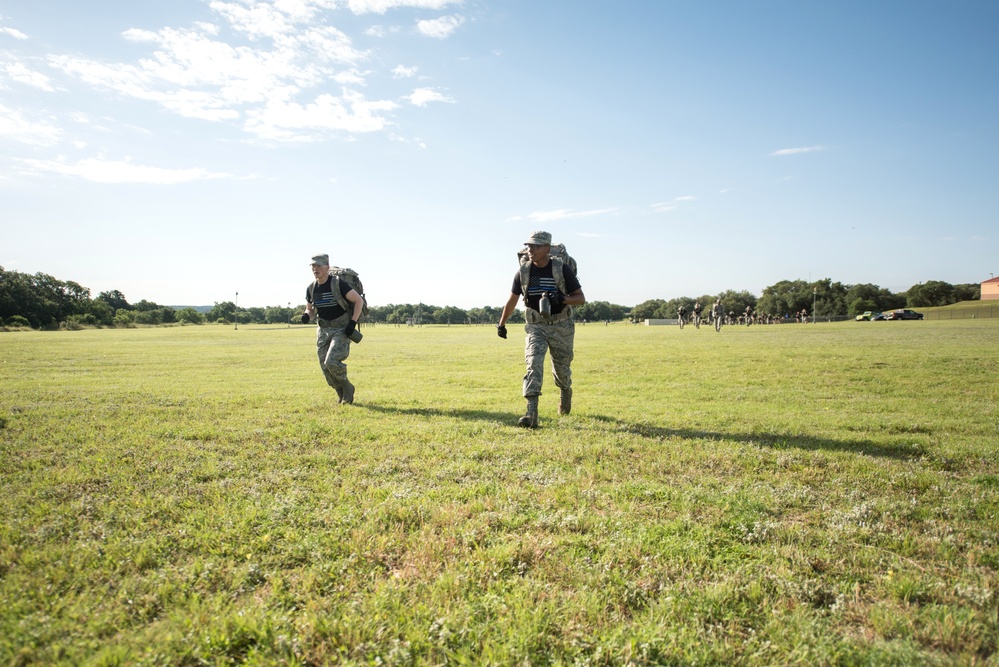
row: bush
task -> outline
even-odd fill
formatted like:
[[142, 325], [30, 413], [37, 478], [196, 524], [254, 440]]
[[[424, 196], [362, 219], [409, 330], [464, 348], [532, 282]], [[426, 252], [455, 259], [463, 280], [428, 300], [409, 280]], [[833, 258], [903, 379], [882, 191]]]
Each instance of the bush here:
[[85, 313], [83, 314], [74, 314], [67, 317], [64, 323], [65, 328], [69, 330], [79, 330], [89, 326], [99, 326], [99, 321], [92, 313]]
[[5, 322], [6, 326], [16, 327], [31, 328], [31, 324], [27, 319], [20, 315], [14, 315], [7, 318]]

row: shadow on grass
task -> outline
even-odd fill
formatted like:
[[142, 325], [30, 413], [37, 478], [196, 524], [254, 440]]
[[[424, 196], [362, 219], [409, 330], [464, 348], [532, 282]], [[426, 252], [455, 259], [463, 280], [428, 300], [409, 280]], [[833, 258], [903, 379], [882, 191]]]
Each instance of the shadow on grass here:
[[[670, 440], [703, 440], [739, 443], [777, 450], [792, 449], [841, 451], [901, 460], [912, 460], [920, 458], [924, 452], [919, 446], [910, 444], [902, 445], [881, 444], [868, 440], [839, 440], [809, 436], [775, 433], [756, 433], [752, 434], [714, 431], [686, 428], [674, 428], [645, 423], [633, 423], [600, 414], [579, 414], [582, 419], [589, 419], [609, 425], [613, 431], [630, 433], [645, 438], [659, 441]], [[388, 414], [409, 415], [431, 418], [439, 417], [486, 422], [508, 426], [516, 426], [520, 413], [446, 408], [418, 407], [401, 407], [373, 404], [358, 404], [357, 407]], [[542, 431], [547, 420], [542, 420]]]
[[461, 419], [471, 421], [481, 421], [493, 423], [498, 422], [508, 425], [516, 425], [520, 414], [512, 412], [495, 412], [483, 410], [470, 410], [446, 408], [416, 407], [409, 408], [366, 403], [359, 403], [354, 406], [377, 412], [395, 414], [428, 417], [441, 417]]
[[877, 443], [870, 440], [840, 440], [810, 436], [776, 433], [728, 433], [686, 428], [670, 428], [644, 423], [631, 423], [603, 415], [590, 415], [593, 420], [613, 425], [616, 429], [651, 439], [660, 440], [678, 439], [685, 440], [709, 440], [740, 443], [778, 450], [792, 449], [841, 451], [901, 460], [910, 460], [919, 459], [923, 454], [922, 448], [914, 444], [897, 445]]

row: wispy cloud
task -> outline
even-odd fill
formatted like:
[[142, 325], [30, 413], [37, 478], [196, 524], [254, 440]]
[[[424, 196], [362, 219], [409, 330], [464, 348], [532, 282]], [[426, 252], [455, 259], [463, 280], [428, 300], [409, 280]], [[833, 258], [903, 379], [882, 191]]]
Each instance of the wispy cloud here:
[[50, 82], [49, 77], [37, 71], [29, 70], [23, 63], [8, 63], [5, 68], [6, 74], [11, 80], [37, 88], [52, 93], [54, 89]]
[[430, 20], [421, 20], [417, 22], [417, 30], [422, 34], [426, 36], [438, 39], [444, 39], [448, 37], [464, 23], [464, 18], [459, 15], [452, 15]]
[[27, 119], [20, 111], [12, 109], [0, 104], [0, 138], [8, 138], [29, 145], [43, 147], [53, 146], [59, 141], [62, 134], [60, 129], [44, 121]]
[[679, 196], [669, 201], [655, 203], [650, 206], [655, 212], [662, 213], [668, 212], [676, 210], [678, 203], [688, 202], [696, 200], [696, 196], [686, 195]]
[[24, 33], [18, 30], [4, 26], [0, 26], [0, 35], [7, 35], [19, 40], [27, 40], [28, 36]]
[[412, 67], [407, 67], [400, 65], [392, 69], [393, 76], [397, 78], [410, 78], [415, 76], [418, 70], [418, 68], [414, 66]]
[[450, 5], [461, 5], [464, 0], [348, 0], [347, 5], [352, 12], [356, 14], [374, 13], [385, 14], [388, 10], [396, 8], [410, 8], [440, 10]]
[[407, 98], [413, 105], [422, 107], [432, 102], [439, 102], [454, 103], [454, 99], [440, 93], [429, 88], [420, 88], [413, 91]]
[[29, 159], [19, 161], [28, 167], [29, 171], [53, 173], [82, 178], [90, 181], [107, 184], [138, 184], [173, 185], [189, 182], [209, 179], [230, 178], [230, 174], [214, 173], [202, 168], [176, 169], [167, 169], [133, 164], [127, 161], [109, 161], [97, 159], [86, 159], [73, 163], [57, 160], [52, 161]]
[[[526, 216], [528, 220], [538, 223], [542, 223], [561, 220], [590, 217], [619, 212], [619, 207], [613, 207], [611, 208], [597, 209], [582, 211], [576, 211], [569, 209], [558, 209], [546, 211], [540, 211], [531, 213]], [[520, 219], [519, 215], [518, 217], [513, 219]]]
[[820, 151], [825, 150], [825, 146], [805, 146], [801, 147], [781, 149], [773, 152], [769, 156], [783, 156], [799, 154]]

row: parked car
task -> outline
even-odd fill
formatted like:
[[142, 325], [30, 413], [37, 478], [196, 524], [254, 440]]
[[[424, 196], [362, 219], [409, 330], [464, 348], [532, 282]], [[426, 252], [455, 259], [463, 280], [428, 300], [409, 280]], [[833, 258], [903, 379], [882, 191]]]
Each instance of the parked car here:
[[881, 312], [873, 311], [866, 311], [860, 315], [856, 316], [855, 321], [871, 321], [879, 319], [884, 319]]
[[887, 319], [884, 313], [880, 312], [877, 312], [872, 316], [871, 321], [884, 321]]
[[896, 309], [885, 314], [885, 320], [924, 320], [924, 315], [915, 311], [907, 309]]

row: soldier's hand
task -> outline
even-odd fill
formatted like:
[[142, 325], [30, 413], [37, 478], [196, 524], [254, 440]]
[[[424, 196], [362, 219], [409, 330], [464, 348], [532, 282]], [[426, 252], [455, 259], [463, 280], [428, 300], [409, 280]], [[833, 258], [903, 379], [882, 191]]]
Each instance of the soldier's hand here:
[[557, 307], [563, 305], [565, 302], [565, 297], [560, 292], [556, 291], [548, 292], [548, 296], [551, 303], [552, 307]]
[[303, 324], [308, 324], [310, 320], [310, 315], [307, 313], [303, 313], [302, 317], [301, 315], [301, 320]]
[[357, 324], [355, 320], [351, 319], [348, 324], [345, 328], [344, 333], [345, 336], [350, 337], [354, 332], [356, 328], [356, 324]]
[[500, 338], [505, 339], [507, 338], [507, 329], [505, 325], [499, 324], [497, 327], [497, 333]]

